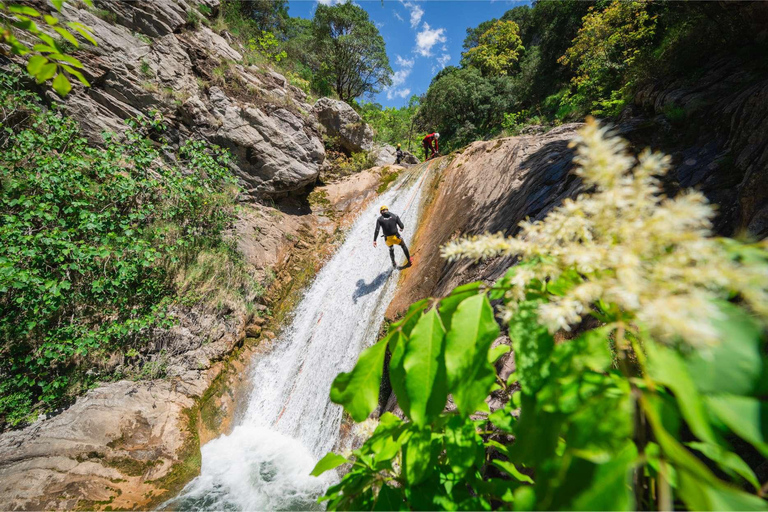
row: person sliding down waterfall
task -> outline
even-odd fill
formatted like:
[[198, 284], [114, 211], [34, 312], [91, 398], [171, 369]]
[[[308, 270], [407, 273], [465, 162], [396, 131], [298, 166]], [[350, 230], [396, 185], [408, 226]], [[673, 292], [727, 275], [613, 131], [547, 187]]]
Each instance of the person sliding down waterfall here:
[[440, 134], [435, 132], [425, 136], [422, 141], [422, 144], [425, 151], [425, 161], [437, 155], [439, 150], [438, 147], [438, 141]]
[[407, 263], [404, 268], [410, 267], [412, 264], [409, 252], [405, 243], [400, 237], [400, 230], [404, 229], [404, 225], [398, 216], [388, 210], [388, 206], [381, 206], [380, 211], [381, 216], [377, 219], [374, 237], [373, 246], [377, 248], [377, 239], [379, 235], [379, 231], [381, 228], [387, 247], [388, 245], [393, 268], [397, 268], [395, 260], [394, 245], [400, 245], [407, 259]]

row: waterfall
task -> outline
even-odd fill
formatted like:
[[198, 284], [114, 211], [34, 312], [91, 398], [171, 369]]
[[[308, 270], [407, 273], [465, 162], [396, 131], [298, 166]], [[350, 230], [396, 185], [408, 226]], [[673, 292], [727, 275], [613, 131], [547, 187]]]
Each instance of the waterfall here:
[[[229, 435], [222, 436], [202, 446], [201, 474], [187, 485], [178, 496], [167, 503], [164, 508], [176, 510], [297, 510], [322, 509], [315, 501], [333, 481], [334, 475], [327, 473], [320, 478], [308, 476], [317, 461], [338, 442], [343, 409], [329, 400], [330, 385], [338, 373], [352, 369], [360, 352], [375, 342], [397, 283], [398, 271], [392, 269], [387, 249], [381, 238], [377, 249], [372, 247], [373, 233], [380, 204], [385, 204], [404, 221], [405, 227], [403, 237], [409, 244], [417, 227], [423, 177], [412, 172], [361, 213], [346, 235], [345, 241], [316, 277], [298, 305], [290, 325], [285, 328], [268, 353], [256, 357], [250, 375], [252, 389], [245, 413]], [[395, 246], [398, 263], [405, 261], [401, 249]]]

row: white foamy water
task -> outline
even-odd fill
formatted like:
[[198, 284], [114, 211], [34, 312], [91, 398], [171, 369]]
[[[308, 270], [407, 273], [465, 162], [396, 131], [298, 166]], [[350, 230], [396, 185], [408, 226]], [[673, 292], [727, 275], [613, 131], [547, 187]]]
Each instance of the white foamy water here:
[[[417, 225], [421, 196], [421, 176], [408, 176], [404, 182], [387, 192], [362, 213], [348, 232], [344, 243], [319, 273], [297, 307], [292, 321], [275, 341], [271, 350], [254, 361], [251, 377], [252, 391], [245, 413], [230, 435], [220, 437], [203, 446], [201, 474], [184, 488], [179, 496], [166, 503], [164, 508], [176, 510], [298, 510], [322, 509], [315, 501], [333, 481], [333, 475], [326, 474], [319, 478], [308, 476], [313, 467], [338, 441], [343, 409], [329, 400], [331, 383], [338, 373], [352, 368], [360, 352], [375, 341], [384, 318], [384, 313], [394, 294], [399, 271], [392, 270], [388, 250], [380, 237], [378, 248], [372, 248], [373, 234], [380, 204], [387, 204], [405, 223], [404, 239], [409, 246]], [[395, 247], [397, 261], [401, 265], [405, 259], [400, 248]]]

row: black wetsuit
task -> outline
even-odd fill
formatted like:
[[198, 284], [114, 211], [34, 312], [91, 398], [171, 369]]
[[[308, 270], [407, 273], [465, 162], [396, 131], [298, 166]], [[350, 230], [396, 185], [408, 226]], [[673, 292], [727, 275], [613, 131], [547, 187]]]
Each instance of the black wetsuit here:
[[[381, 228], [384, 238], [391, 236], [399, 236], [399, 232], [398, 228], [403, 229], [404, 225], [398, 216], [390, 212], [386, 211], [387, 212], [382, 212], [381, 216], [377, 219], [374, 237], [374, 243], [379, 236], [379, 232]], [[409, 262], [410, 262], [410, 257], [408, 249], [402, 238], [400, 244], [400, 246]], [[389, 246], [390, 255], [393, 267], [396, 267], [394, 251], [394, 246]]]
[[403, 159], [404, 155], [403, 151], [401, 149], [397, 149], [396, 154], [396, 164], [400, 164]]

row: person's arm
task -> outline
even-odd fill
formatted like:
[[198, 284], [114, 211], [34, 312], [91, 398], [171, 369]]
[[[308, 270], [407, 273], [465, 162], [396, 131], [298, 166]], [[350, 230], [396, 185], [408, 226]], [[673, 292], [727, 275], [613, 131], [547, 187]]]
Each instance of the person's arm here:
[[374, 242], [373, 240], [374, 247], [376, 247], [376, 243], [378, 236], [380, 228], [380, 219], [377, 219], [376, 224], [374, 238]]
[[400, 228], [401, 230], [404, 229], [404, 225], [402, 221], [399, 217], [400, 216], [396, 216], [396, 220], [397, 224]]

